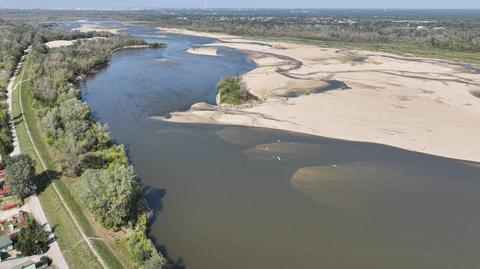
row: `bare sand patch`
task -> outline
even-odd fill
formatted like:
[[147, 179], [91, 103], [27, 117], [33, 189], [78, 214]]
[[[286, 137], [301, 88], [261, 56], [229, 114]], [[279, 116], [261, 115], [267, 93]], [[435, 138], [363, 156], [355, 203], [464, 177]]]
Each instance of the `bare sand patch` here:
[[[238, 49], [247, 52], [259, 67], [243, 76], [245, 82], [251, 93], [262, 99], [263, 103], [251, 106], [234, 108], [221, 106], [215, 110], [204, 111], [198, 110], [172, 114], [170, 121], [183, 122], [197, 122], [264, 127], [287, 130], [347, 140], [379, 143], [430, 154], [480, 162], [480, 146], [477, 135], [480, 131], [480, 101], [477, 90], [480, 86], [480, 74], [459, 68], [460, 64], [443, 60], [417, 58], [400, 56], [389, 53], [354, 50], [346, 50], [280, 42], [268, 42], [245, 39], [228, 35], [195, 32], [169, 29], [177, 33], [217, 38], [218, 42], [208, 45], [216, 47], [220, 46]], [[312, 94], [332, 80], [344, 83], [350, 88], [345, 91], [328, 91]]]
[[187, 50], [190, 53], [199, 55], [214, 56], [218, 56], [218, 50], [217, 48], [205, 47], [202, 47], [198, 48], [191, 48]]
[[73, 29], [74, 31], [87, 32], [109, 32], [115, 34], [117, 34], [119, 31], [125, 29], [123, 28], [114, 28], [100, 25], [96, 24], [90, 24], [86, 23], [88, 24], [80, 24], [82, 25], [78, 28]]
[[53, 41], [50, 41], [44, 44], [49, 48], [55, 48], [67, 46], [70, 46], [74, 44], [74, 41], [72, 40], [57, 40]]
[[74, 45], [77, 42], [81, 42], [85, 41], [94, 40], [106, 39], [106, 37], [94, 37], [90, 38], [84, 38], [73, 40], [56, 40], [45, 43], [45, 47], [46, 46], [51, 49], [61, 47]]

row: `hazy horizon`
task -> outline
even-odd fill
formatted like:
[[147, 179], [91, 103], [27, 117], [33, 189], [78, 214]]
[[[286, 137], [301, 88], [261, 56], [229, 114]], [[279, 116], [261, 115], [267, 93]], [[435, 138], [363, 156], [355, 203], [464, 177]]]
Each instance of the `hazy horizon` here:
[[245, 0], [240, 2], [230, 2], [218, 0], [211, 0], [207, 1], [201, 0], [178, 0], [174, 1], [170, 0], [160, 2], [153, 0], [142, 0], [138, 1], [124, 0], [117, 1], [111, 0], [102, 1], [102, 4], [92, 0], [85, 0], [79, 5], [77, 1], [69, 0], [46, 0], [39, 2], [35, 2], [23, 0], [5, 0], [0, 2], [0, 8], [43, 9], [71, 9], [76, 8], [89, 9], [112, 8], [217, 8], [287, 8], [330, 9], [334, 8], [339, 9], [480, 9], [480, 1], [466, 0], [460, 0], [455, 2], [443, 0], [439, 1], [429, 0], [425, 0], [420, 3], [416, 0], [392, 1], [387, 2], [378, 0], [370, 1], [338, 0], [333, 3], [324, 1], [306, 0], [289, 1], [283, 0], [274, 1], [272, 0], [256, 1], [252, 0]]

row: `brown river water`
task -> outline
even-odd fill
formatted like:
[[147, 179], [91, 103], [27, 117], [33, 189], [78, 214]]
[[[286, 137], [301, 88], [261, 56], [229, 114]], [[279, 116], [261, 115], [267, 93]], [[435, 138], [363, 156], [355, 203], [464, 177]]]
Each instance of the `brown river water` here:
[[256, 66], [242, 52], [221, 48], [219, 57], [188, 54], [185, 49], [214, 41], [208, 38], [160, 33], [148, 28], [131, 27], [126, 31], [149, 41], [166, 42], [169, 46], [164, 49], [141, 49], [116, 52], [107, 68], [86, 80], [81, 87], [83, 98], [91, 107], [95, 117], [107, 125], [118, 143], [124, 143], [144, 187], [147, 199], [155, 214], [150, 233], [157, 243], [172, 258], [182, 257], [185, 267], [194, 269], [295, 268], [391, 268], [446, 268], [480, 268], [480, 165], [416, 153], [377, 144], [350, 142], [275, 130], [228, 126], [174, 124], [150, 119], [151, 115], [165, 115], [172, 111], [183, 110], [198, 101], [215, 102], [215, 83], [223, 76], [245, 73]]

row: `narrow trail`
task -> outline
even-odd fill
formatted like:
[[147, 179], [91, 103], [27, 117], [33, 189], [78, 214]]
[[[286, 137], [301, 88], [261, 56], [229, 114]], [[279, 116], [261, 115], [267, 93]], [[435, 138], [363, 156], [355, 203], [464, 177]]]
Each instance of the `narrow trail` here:
[[13, 76], [10, 79], [9, 83], [7, 87], [7, 100], [8, 110], [7, 114], [9, 123], [9, 125], [12, 136], [13, 151], [10, 154], [11, 157], [16, 156], [20, 154], [20, 148], [17, 135], [14, 119], [13, 115], [13, 111], [12, 100], [15, 82], [18, 74], [22, 68], [25, 57], [26, 56], [22, 56], [22, 57], [14, 72]]
[[[12, 157], [21, 154], [21, 150], [16, 131], [15, 120], [13, 116], [13, 93], [19, 85], [26, 81], [21, 80], [15, 84], [18, 75], [22, 69], [25, 58], [30, 48], [28, 48], [18, 64], [9, 82], [7, 89], [8, 117], [13, 140], [13, 145], [14, 149], [10, 155]], [[27, 199], [27, 204], [29, 211], [39, 223], [45, 227], [45, 229], [49, 234], [50, 239], [54, 239], [54, 235], [42, 207], [38, 197], [35, 193]], [[54, 241], [49, 244], [49, 248], [45, 255], [50, 257], [55, 265], [60, 268], [69, 268], [62, 254], [57, 241]], [[23, 120], [25, 120], [23, 114], [23, 109], [22, 112]], [[23, 72], [22, 77], [23, 79]]]
[[[81, 235], [83, 239], [86, 243], [88, 247], [97, 259], [100, 264], [104, 269], [108, 269], [108, 267], [102, 258], [96, 250], [87, 236], [84, 231], [79, 224], [78, 221], [66, 203], [58, 188], [56, 184], [53, 180], [43, 159], [39, 152], [33, 139], [28, 125], [26, 119], [23, 107], [22, 94], [22, 87], [18, 87], [18, 95], [21, 113], [23, 122], [30, 142], [44, 171], [47, 175], [53, 187], [55, 192], [60, 199], [61, 202], [67, 211], [75, 226]], [[54, 257], [51, 257], [59, 268], [68, 268], [68, 266], [59, 247], [57, 242], [55, 241], [57, 251], [55, 251]], [[33, 198], [33, 203], [38, 205], [39, 209], [35, 211], [41, 211], [41, 215], [45, 216], [39, 200], [36, 194]], [[20, 81], [12, 89], [12, 93], [21, 83], [26, 82], [23, 80], [24, 72], [22, 72]], [[19, 64], [19, 68], [16, 72], [18, 73], [22, 66], [24, 61], [24, 56]]]

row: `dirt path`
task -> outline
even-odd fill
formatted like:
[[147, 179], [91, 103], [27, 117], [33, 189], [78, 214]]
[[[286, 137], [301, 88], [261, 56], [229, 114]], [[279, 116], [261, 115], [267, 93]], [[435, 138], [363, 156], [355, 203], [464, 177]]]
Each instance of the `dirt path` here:
[[[15, 82], [19, 73], [22, 68], [25, 58], [25, 54], [21, 60], [16, 69], [11, 79], [7, 89], [8, 114], [13, 140], [13, 145], [14, 149], [10, 156], [15, 156], [20, 154], [21, 150], [19, 144], [15, 125], [13, 116], [12, 99], [13, 93], [20, 84], [25, 81], [21, 81], [15, 84]], [[38, 197], [36, 194], [28, 198], [26, 204], [26, 208], [34, 217], [40, 224], [44, 226], [46, 231], [50, 234], [50, 239], [54, 239], [54, 235], [46, 217]], [[52, 259], [53, 263], [59, 268], [69, 268], [64, 258], [57, 241], [51, 240], [54, 242], [50, 243], [48, 251], [45, 254]], [[24, 117], [23, 114], [23, 108], [22, 111], [22, 117]], [[27, 53], [29, 49], [24, 52]]]
[[[93, 246], [90, 239], [87, 236], [79, 224], [77, 219], [74, 215], [62, 196], [55, 183], [48, 172], [48, 167], [47, 167], [34, 142], [28, 125], [24, 113], [21, 90], [22, 89], [20, 86], [18, 95], [19, 97], [19, 101], [22, 118], [26, 128], [26, 130], [29, 140], [42, 167], [44, 172], [46, 172], [57, 195], [60, 199], [60, 201], [66, 210], [83, 239], [87, 244], [88, 247], [97, 259], [100, 264], [104, 269], [108, 269], [108, 267], [102, 258]], [[60, 267], [58, 264], [59, 268], [69, 268], [68, 267], [59, 248], [58, 249], [58, 253], [55, 254], [56, 257], [63, 259], [63, 263], [66, 267]], [[41, 208], [39, 201], [38, 202], [38, 206]], [[23, 82], [22, 79], [19, 83]], [[43, 210], [40, 211], [43, 213]], [[23, 72], [22, 75], [23, 78]]]

